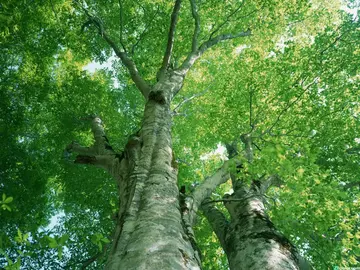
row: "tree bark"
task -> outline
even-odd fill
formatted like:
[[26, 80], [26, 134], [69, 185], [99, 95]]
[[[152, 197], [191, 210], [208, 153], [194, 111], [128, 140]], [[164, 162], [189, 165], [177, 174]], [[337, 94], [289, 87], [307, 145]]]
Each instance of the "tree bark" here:
[[114, 175], [118, 181], [120, 200], [120, 204], [113, 244], [105, 269], [200, 269], [200, 260], [193, 243], [190, 241], [182, 221], [179, 203], [179, 192], [177, 184], [177, 169], [172, 150], [170, 101], [174, 92], [181, 88], [183, 78], [172, 73], [157, 83], [152, 89], [145, 107], [144, 116], [141, 130], [135, 135], [131, 137], [125, 149], [124, 156]]
[[251, 187], [247, 188], [242, 182], [238, 180], [235, 185], [233, 194], [224, 196], [224, 204], [230, 215], [229, 222], [222, 213], [212, 205], [211, 201], [205, 201], [201, 208], [206, 216], [218, 237], [221, 244], [228, 258], [230, 269], [244, 270], [253, 269], [269, 269], [273, 270], [294, 269], [310, 269], [310, 267], [299, 255], [295, 246], [280, 232], [276, 228], [269, 218], [266, 212], [263, 201], [263, 195], [260, 181], [253, 181]]
[[182, 86], [184, 77], [173, 71], [167, 71], [159, 82], [152, 87], [145, 108], [141, 130], [130, 137], [122, 153], [116, 153], [108, 143], [100, 117], [91, 116], [92, 126], [95, 142], [91, 147], [84, 147], [74, 142], [67, 147], [65, 153], [68, 157], [71, 151], [78, 153], [74, 163], [88, 164], [100, 167], [108, 171], [116, 179], [119, 195], [119, 210], [116, 216], [116, 224], [113, 237], [113, 242], [105, 268], [111, 270], [150, 269], [201, 269], [201, 264], [198, 251], [195, 243], [192, 231], [189, 231], [183, 220], [179, 200], [179, 192], [177, 184], [177, 168], [172, 149], [171, 127], [172, 123], [172, 113], [170, 109], [170, 104], [174, 94], [178, 92]]

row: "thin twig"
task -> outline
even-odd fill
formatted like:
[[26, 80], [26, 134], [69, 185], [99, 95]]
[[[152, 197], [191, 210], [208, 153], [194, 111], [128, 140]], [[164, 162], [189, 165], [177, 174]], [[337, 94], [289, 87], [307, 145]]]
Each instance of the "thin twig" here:
[[209, 91], [211, 86], [208, 87], [208, 88], [201, 92], [195, 94], [190, 97], [186, 98], [184, 98], [178, 105], [177, 104], [173, 110], [173, 113], [177, 114], [178, 113], [177, 110], [186, 103], [197, 97], [199, 97], [203, 95]]
[[241, 4], [232, 12], [227, 16], [223, 23], [222, 23], [210, 34], [209, 39], [209, 40], [212, 39], [213, 35], [219, 31], [225, 24], [229, 22], [230, 18], [238, 12], [243, 6], [245, 2], [245, 0], [243, 0]]
[[[315, 78], [311, 83], [307, 85], [304, 89], [296, 98], [293, 102], [289, 102], [278, 115], [275, 121], [274, 122], [266, 132], [270, 134], [272, 130], [277, 124], [280, 120], [280, 119], [285, 113], [289, 109], [301, 99], [301, 98], [310, 87], [318, 81], [318, 78]], [[303, 82], [302, 83], [303, 85]]]
[[144, 28], [144, 29], [137, 40], [136, 43], [134, 43], [131, 49], [131, 54], [133, 55], [135, 53], [135, 49], [141, 41], [145, 36], [147, 32], [151, 27], [151, 25], [154, 20], [157, 16], [159, 12], [159, 6], [157, 6], [157, 9], [152, 18]]
[[240, 37], [246, 37], [251, 35], [251, 30], [249, 29], [246, 31], [244, 31], [233, 34], [227, 33], [229, 34], [222, 34], [210, 39], [203, 43], [202, 44], [195, 52], [191, 52], [187, 57], [178, 70], [181, 74], [186, 74], [189, 69], [190, 69], [197, 59], [201, 57], [202, 55], [206, 50], [222, 41], [233, 39]]

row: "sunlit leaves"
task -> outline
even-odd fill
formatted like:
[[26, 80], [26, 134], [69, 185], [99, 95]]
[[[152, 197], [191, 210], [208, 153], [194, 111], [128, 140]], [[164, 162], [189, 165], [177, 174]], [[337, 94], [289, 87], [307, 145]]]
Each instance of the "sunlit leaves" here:
[[[182, 100], [201, 93], [174, 113], [173, 137], [174, 151], [179, 167], [179, 185], [186, 185], [188, 193], [222, 164], [222, 157], [214, 152], [220, 143], [228, 142], [251, 130], [253, 125], [254, 162], [248, 165], [244, 159], [243, 178], [248, 182], [262, 175], [279, 174], [284, 185], [272, 189], [268, 195], [274, 223], [291, 238], [320, 270], [333, 265], [355, 266], [358, 259], [358, 188], [345, 186], [359, 178], [359, 156], [348, 154], [345, 150], [358, 145], [354, 138], [359, 138], [359, 24], [347, 14], [338, 12], [339, 1], [212, 1], [197, 1], [201, 18], [199, 43], [208, 40], [211, 34], [234, 33], [251, 29], [253, 36], [221, 43], [205, 53], [188, 74], [183, 89], [174, 101], [173, 110]], [[86, 116], [96, 114], [101, 116], [110, 142], [115, 149], [122, 150], [128, 136], [139, 129], [144, 102], [122, 64], [116, 60], [112, 63], [113, 70], [98, 71], [92, 74], [82, 69], [92, 61], [105, 62], [113, 53], [93, 25], [80, 31], [87, 18], [80, 6], [71, 1], [52, 0], [41, 4], [29, 1], [5, 1], [0, 8], [0, 35], [1, 45], [0, 64], [1, 98], [0, 133], [1, 137], [0, 204], [0, 248], [9, 252], [1, 261], [9, 269], [18, 269], [21, 264], [38, 263], [39, 267], [62, 269], [66, 264], [76, 265], [102, 250], [108, 242], [113, 224], [111, 217], [118, 203], [114, 181], [101, 170], [84, 166], [71, 165], [71, 156], [65, 158], [63, 150], [73, 139], [88, 147], [93, 140]], [[148, 82], [153, 82], [165, 48], [173, 1], [122, 1], [122, 12], [119, 1], [89, 1], [87, 6], [91, 12], [102, 20], [107, 32], [120, 47], [120, 36], [128, 53], [134, 58], [140, 72]], [[204, 269], [226, 269], [226, 261], [208, 224], [199, 216], [197, 236], [204, 255]], [[183, 1], [177, 28], [173, 64], [178, 66], [189, 52], [194, 25], [188, 1]], [[49, 229], [48, 217], [60, 212], [65, 214], [51, 230], [57, 233], [38, 232], [39, 228]], [[232, 188], [230, 181], [217, 189], [214, 195], [220, 197]], [[20, 252], [28, 255], [20, 261]], [[100, 260], [94, 267], [102, 268]]]
[[105, 244], [110, 243], [110, 241], [100, 233], [97, 233], [93, 235], [90, 238], [91, 242], [96, 245], [97, 245], [97, 246], [100, 252], [101, 250], [102, 252], [104, 242]]
[[11, 211], [11, 207], [7, 204], [9, 204], [13, 201], [13, 197], [6, 197], [6, 195], [4, 192], [2, 195], [2, 201], [0, 202], [1, 206], [2, 209], [5, 210]]

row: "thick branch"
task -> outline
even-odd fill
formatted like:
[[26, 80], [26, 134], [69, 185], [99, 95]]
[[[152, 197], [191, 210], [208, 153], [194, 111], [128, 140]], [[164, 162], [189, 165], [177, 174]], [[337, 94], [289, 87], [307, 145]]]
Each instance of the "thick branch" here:
[[[147, 99], [150, 91], [150, 87], [140, 75], [138, 71], [134, 62], [128, 56], [126, 52], [120, 50], [113, 40], [109, 37], [105, 31], [101, 20], [95, 16], [91, 14], [86, 8], [81, 5], [78, 1], [74, 0], [74, 2], [80, 6], [89, 19], [89, 22], [85, 23], [83, 27], [90, 24], [94, 24], [98, 29], [100, 34], [103, 38], [110, 46], [114, 50], [115, 54], [119, 57], [124, 65], [128, 70], [132, 79], [137, 87], [146, 99]], [[124, 48], [126, 47], [122, 44]]]
[[123, 24], [124, 26], [123, 21], [123, 7], [122, 2], [121, 0], [117, 1], [119, 2], [120, 12], [120, 43], [124, 51], [126, 52], [126, 48], [123, 41]]
[[194, 20], [194, 31], [192, 41], [192, 53], [195, 53], [198, 47], [198, 37], [200, 33], [200, 17], [198, 13], [198, 9], [196, 4], [196, 0], [190, 0], [192, 16]]
[[222, 41], [227, 40], [234, 39], [240, 37], [244, 37], [249, 36], [251, 35], [251, 31], [249, 28], [248, 30], [244, 32], [240, 32], [236, 34], [222, 34], [210, 39], [202, 44], [195, 52], [191, 52], [183, 63], [179, 69], [183, 74], [187, 74], [185, 73], [190, 69], [197, 59], [201, 57], [204, 52], [209, 48], [217, 44]]
[[163, 58], [163, 62], [160, 71], [162, 73], [166, 71], [170, 63], [172, 53], [173, 49], [176, 25], [177, 24], [177, 20], [179, 13], [181, 5], [181, 0], [176, 0], [171, 17], [171, 21], [168, 36], [168, 38], [166, 50]]
[[188, 214], [188, 223], [193, 225], [195, 215], [201, 204], [206, 198], [210, 196], [213, 191], [219, 185], [225, 182], [230, 178], [228, 170], [229, 166], [229, 161], [225, 161], [223, 165], [216, 173], [209, 177], [204, 180], [194, 191], [191, 196], [187, 197], [185, 200], [186, 206], [190, 211]]
[[[83, 164], [87, 164], [96, 166], [107, 170], [111, 170], [113, 166], [115, 161], [120, 161], [121, 154], [117, 154], [110, 145], [110, 144], [105, 134], [101, 119], [97, 117], [92, 116], [85, 119], [92, 119], [92, 130], [95, 142], [92, 146], [88, 147], [84, 147], [77, 143], [73, 142], [65, 148], [65, 156], [68, 158], [72, 152], [76, 152], [78, 154], [75, 159], [74, 163]], [[116, 158], [119, 157], [119, 159]]]
[[264, 177], [259, 177], [261, 178], [257, 180], [253, 180], [252, 185], [252, 187], [258, 189], [259, 193], [260, 192], [263, 196], [271, 186], [276, 186], [278, 187], [283, 184], [283, 182], [279, 175], [275, 174], [270, 176], [266, 179], [264, 180], [263, 181]]
[[150, 91], [150, 87], [140, 75], [135, 64], [132, 60], [133, 59], [129, 58], [127, 54], [119, 49], [113, 41], [109, 38], [105, 32], [103, 32], [103, 37], [106, 42], [111, 46], [115, 53], [121, 60], [124, 65], [128, 70], [132, 79], [137, 87], [146, 99], [147, 99]]
[[253, 155], [252, 138], [251, 133], [247, 134], [242, 134], [240, 137], [241, 141], [244, 143], [245, 147], [245, 157], [249, 163], [252, 163], [253, 159]]
[[205, 201], [205, 203], [201, 205], [201, 209], [206, 217], [217, 236], [219, 240], [222, 247], [226, 247], [226, 245], [225, 236], [228, 229], [228, 222], [224, 214], [213, 206]]

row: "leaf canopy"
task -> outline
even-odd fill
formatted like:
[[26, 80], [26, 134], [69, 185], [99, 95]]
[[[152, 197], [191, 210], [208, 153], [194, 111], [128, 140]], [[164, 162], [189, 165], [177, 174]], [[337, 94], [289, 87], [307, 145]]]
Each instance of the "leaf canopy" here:
[[[212, 35], [251, 29], [252, 36], [220, 43], [206, 52], [189, 72], [182, 90], [174, 101], [173, 140], [174, 150], [179, 167], [179, 186], [185, 185], [190, 190], [219, 167], [223, 159], [220, 145], [238, 138], [242, 134], [252, 132], [256, 149], [253, 163], [246, 168], [245, 180], [249, 181], [264, 174], [277, 174], [284, 180], [284, 185], [270, 189], [268, 209], [274, 224], [292, 240], [317, 270], [336, 266], [353, 267], [359, 264], [359, 223], [359, 152], [353, 154], [349, 149], [357, 149], [360, 143], [359, 56], [360, 25], [358, 19], [341, 10], [341, 3], [337, 1], [274, 1], [199, 1], [200, 28], [199, 43], [205, 42]], [[0, 180], [0, 254], [0, 267], [19, 270], [20, 264], [27, 269], [64, 269], [76, 269], [86, 260], [104, 249], [109, 240], [118, 203], [116, 188], [111, 177], [98, 168], [71, 165], [63, 149], [73, 140], [89, 146], [92, 142], [90, 126], [83, 118], [91, 114], [101, 115], [108, 137], [115, 149], [122, 150], [129, 136], [140, 128], [144, 101], [126, 70], [92, 24], [80, 31], [87, 19], [83, 6], [102, 20], [108, 34], [131, 55], [144, 79], [154, 84], [165, 49], [173, 1], [72, 1], [54, 0], [46, 2], [8, 0], [0, 4], [0, 109], [0, 149]], [[197, 238], [203, 253], [204, 269], [227, 269], [227, 262], [214, 234], [203, 216], [199, 216], [196, 228]], [[179, 14], [172, 65], [179, 66], [190, 51], [194, 24], [189, 1], [184, 1]], [[231, 189], [230, 182], [218, 187], [213, 197], [220, 197]], [[95, 63], [107, 63], [108, 67], [91, 72], [85, 69]], [[99, 269], [107, 257], [103, 255], [88, 269]], [[358, 8], [352, 1], [348, 7]]]

